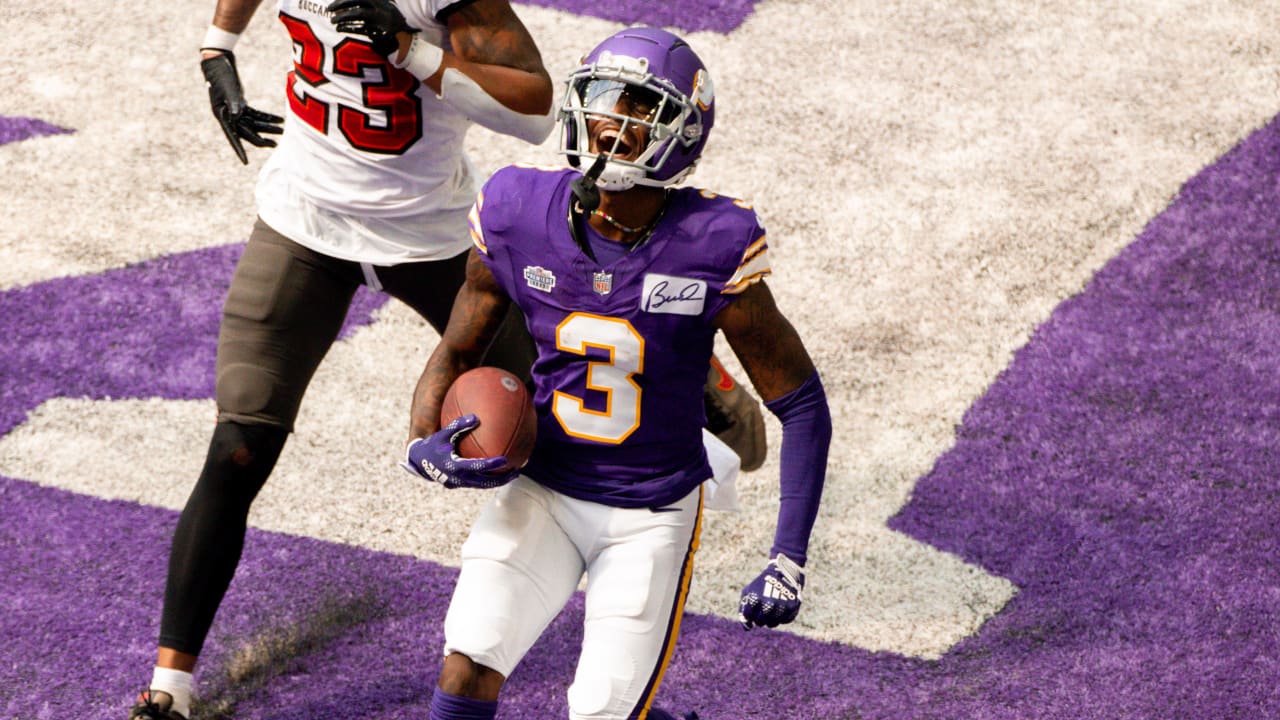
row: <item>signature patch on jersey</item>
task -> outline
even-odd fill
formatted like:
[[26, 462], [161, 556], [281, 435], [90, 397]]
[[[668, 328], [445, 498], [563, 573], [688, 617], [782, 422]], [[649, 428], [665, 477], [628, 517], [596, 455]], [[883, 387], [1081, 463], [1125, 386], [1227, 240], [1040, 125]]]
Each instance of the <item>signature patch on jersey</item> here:
[[539, 266], [526, 266], [523, 272], [523, 276], [530, 287], [545, 292], [551, 292], [557, 282], [554, 273]]
[[694, 316], [702, 313], [707, 295], [707, 283], [701, 280], [669, 276], [655, 273], [645, 274], [641, 304], [641, 310], [647, 312], [686, 315]]

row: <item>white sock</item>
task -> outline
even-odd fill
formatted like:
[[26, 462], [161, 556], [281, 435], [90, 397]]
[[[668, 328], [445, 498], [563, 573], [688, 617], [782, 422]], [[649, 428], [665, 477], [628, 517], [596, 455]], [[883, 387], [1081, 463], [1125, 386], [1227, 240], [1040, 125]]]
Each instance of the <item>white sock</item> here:
[[193, 684], [193, 674], [188, 672], [155, 666], [150, 688], [168, 693], [174, 698], [171, 710], [180, 714], [185, 717], [190, 717], [190, 707]]

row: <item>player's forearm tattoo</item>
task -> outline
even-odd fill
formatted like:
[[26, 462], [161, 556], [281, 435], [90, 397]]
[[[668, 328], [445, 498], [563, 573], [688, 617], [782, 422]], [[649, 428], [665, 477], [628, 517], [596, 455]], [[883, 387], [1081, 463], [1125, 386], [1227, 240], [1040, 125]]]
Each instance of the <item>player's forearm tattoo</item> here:
[[510, 301], [497, 284], [488, 268], [476, 252], [472, 251], [466, 266], [466, 282], [456, 298], [442, 341], [432, 354], [415, 388], [411, 416], [410, 437], [420, 437], [438, 429], [440, 406], [449, 387], [457, 376], [479, 364], [506, 314]]
[[759, 395], [766, 400], [782, 396], [803, 384], [816, 369], [795, 328], [779, 311], [766, 287], [761, 283], [745, 292], [731, 309], [736, 315], [734, 325], [740, 329], [728, 338]]
[[213, 20], [213, 24], [229, 32], [240, 33], [246, 29], [253, 15], [260, 4], [261, 0], [218, 0]]
[[494, 337], [507, 311], [510, 301], [496, 282], [491, 272], [477, 252], [473, 251], [468, 258], [466, 269], [466, 279], [463, 291], [458, 294], [449, 322], [447, 332], [452, 347], [459, 353], [464, 353], [478, 361]]
[[428, 363], [415, 388], [411, 412], [410, 437], [422, 437], [438, 429], [440, 409], [441, 404], [453, 377], [444, 364], [434, 362], [434, 355], [432, 361]]
[[533, 39], [507, 3], [481, 2], [471, 4], [457, 11], [455, 16], [465, 21], [469, 26], [466, 32], [452, 34], [453, 50], [460, 56], [474, 62], [510, 67], [532, 73], [545, 72], [542, 60]]

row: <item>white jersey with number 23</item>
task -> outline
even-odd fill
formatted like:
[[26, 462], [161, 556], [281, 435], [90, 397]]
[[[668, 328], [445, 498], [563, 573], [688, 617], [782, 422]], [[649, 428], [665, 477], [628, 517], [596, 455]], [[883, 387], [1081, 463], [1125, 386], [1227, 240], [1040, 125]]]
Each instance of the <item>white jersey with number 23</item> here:
[[[375, 265], [448, 258], [469, 247], [466, 214], [477, 189], [476, 174], [463, 151], [463, 140], [470, 123], [409, 72], [396, 68], [375, 52], [366, 37], [338, 33], [321, 0], [279, 0], [279, 18], [292, 38], [294, 67], [286, 81], [287, 112], [283, 136], [263, 168], [255, 194], [260, 215], [267, 224], [293, 241], [329, 256]], [[397, 7], [426, 40], [448, 48], [447, 30], [437, 16], [461, 0], [398, 0]]]

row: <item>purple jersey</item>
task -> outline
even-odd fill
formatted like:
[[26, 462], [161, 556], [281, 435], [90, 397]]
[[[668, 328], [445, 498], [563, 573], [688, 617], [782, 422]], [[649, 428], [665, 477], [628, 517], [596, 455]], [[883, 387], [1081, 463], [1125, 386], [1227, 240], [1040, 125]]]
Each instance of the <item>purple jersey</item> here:
[[568, 220], [574, 171], [508, 167], [496, 172], [483, 188], [471, 216], [472, 238], [499, 284], [523, 312], [539, 352], [532, 370], [539, 427], [537, 445], [525, 472], [535, 480], [568, 496], [620, 507], [656, 507], [679, 499], [712, 475], [702, 443], [703, 395], [715, 330], [711, 319], [743, 290], [769, 273], [765, 234], [749, 205], [689, 187], [672, 191], [664, 215], [650, 237], [631, 252], [601, 267], [574, 240]]

